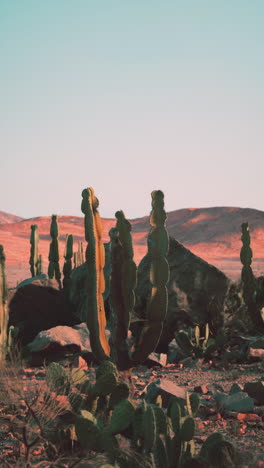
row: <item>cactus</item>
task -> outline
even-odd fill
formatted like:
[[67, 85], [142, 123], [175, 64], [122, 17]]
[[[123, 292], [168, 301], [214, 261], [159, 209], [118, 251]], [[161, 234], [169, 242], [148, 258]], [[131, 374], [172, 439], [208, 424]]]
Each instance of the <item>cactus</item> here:
[[59, 364], [55, 362], [53, 362], [48, 366], [46, 374], [46, 380], [47, 384], [50, 389], [60, 395], [66, 395], [69, 393], [70, 389], [70, 380], [64, 368]]
[[38, 226], [36, 225], [31, 225], [31, 231], [30, 242], [31, 246], [30, 251], [30, 260], [29, 258], [30, 269], [32, 277], [34, 277], [40, 274], [39, 269], [39, 264], [38, 245], [39, 239], [38, 230]]
[[169, 266], [166, 258], [168, 250], [168, 234], [165, 227], [166, 213], [164, 210], [164, 195], [162, 191], [158, 190], [151, 193], [152, 199], [152, 209], [150, 217], [150, 223], [152, 227], [148, 236], [148, 252], [151, 258], [150, 279], [152, 286], [151, 297], [147, 309], [146, 317], [147, 319], [138, 345], [135, 351], [132, 355], [132, 359], [135, 363], [144, 361], [151, 352], [155, 350], [161, 334], [164, 320], [166, 316], [168, 303], [168, 294], [166, 285], [169, 279]]
[[117, 220], [116, 227], [111, 229], [109, 233], [111, 241], [112, 271], [110, 290], [110, 302], [112, 313], [112, 319], [111, 336], [113, 345], [112, 352], [119, 369], [128, 369], [130, 360], [128, 347], [126, 340], [130, 322], [130, 317], [135, 304], [135, 295], [134, 291], [136, 284], [136, 274], [137, 270], [135, 262], [133, 260], [133, 250], [131, 232], [131, 225], [122, 211], [118, 211], [115, 215]]
[[84, 257], [83, 248], [83, 244], [80, 240], [78, 243], [77, 259], [78, 257], [78, 265], [80, 265], [84, 263]]
[[241, 249], [240, 256], [241, 263], [243, 264], [241, 275], [243, 295], [243, 298], [248, 310], [249, 319], [254, 328], [258, 328], [263, 326], [263, 321], [261, 316], [261, 312], [256, 302], [256, 295], [257, 283], [255, 278], [251, 267], [252, 259], [252, 250], [250, 246], [250, 235], [248, 223], [242, 223], [241, 227], [242, 229], [242, 234], [241, 239], [243, 244]]
[[5, 271], [5, 257], [4, 250], [2, 245], [0, 245], [0, 366], [4, 363], [6, 355], [8, 343], [8, 321], [9, 317], [8, 304], [8, 292]]
[[106, 321], [103, 297], [105, 286], [103, 270], [105, 261], [105, 255], [104, 246], [102, 240], [102, 225], [100, 216], [97, 209], [99, 204], [98, 199], [95, 197], [93, 188], [88, 188], [83, 190], [82, 194], [83, 200], [82, 199], [81, 209], [85, 216], [84, 222], [85, 228], [85, 238], [88, 244], [86, 250], [86, 260], [88, 273], [87, 282], [87, 289], [89, 300], [89, 305], [85, 303], [87, 313], [86, 316], [87, 323], [90, 333], [91, 347], [93, 352], [99, 361], [109, 358], [110, 350], [105, 331]]
[[70, 235], [66, 234], [66, 240], [64, 256], [65, 260], [63, 268], [63, 276], [64, 274], [63, 283], [63, 287], [65, 290], [69, 290], [70, 280], [70, 275], [72, 270], [72, 266], [73, 246], [73, 237], [70, 233]]
[[187, 356], [194, 356], [198, 357], [209, 358], [213, 352], [217, 349], [217, 344], [215, 339], [209, 337], [210, 330], [208, 324], [206, 324], [205, 329], [205, 336], [201, 338], [201, 331], [198, 325], [195, 326], [194, 331], [189, 327], [188, 333], [184, 331], [180, 331], [175, 334], [175, 338], [178, 345], [182, 352]]
[[58, 283], [60, 288], [61, 288], [61, 275], [59, 261], [58, 235], [57, 215], [52, 215], [51, 221], [50, 232], [50, 233], [52, 240], [50, 244], [49, 258], [48, 275], [51, 280], [52, 278], [53, 280], [54, 276]]
[[41, 275], [42, 273], [42, 255], [40, 254], [38, 255], [37, 270], [37, 275]]

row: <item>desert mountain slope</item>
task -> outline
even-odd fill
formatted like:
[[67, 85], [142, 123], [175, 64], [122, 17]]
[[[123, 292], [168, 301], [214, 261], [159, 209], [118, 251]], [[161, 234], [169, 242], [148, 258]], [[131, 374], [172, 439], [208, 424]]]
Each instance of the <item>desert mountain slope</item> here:
[[[264, 211], [247, 208], [223, 207], [213, 207], [215, 208], [183, 209], [169, 212], [167, 218], [167, 227], [169, 234], [182, 243], [194, 253], [221, 269], [232, 278], [236, 278], [240, 275], [241, 265], [239, 257], [241, 246], [241, 225], [244, 221], [249, 223], [251, 236], [251, 246], [253, 250], [253, 269], [257, 275], [264, 274]], [[50, 239], [50, 217], [40, 217], [29, 219], [20, 219], [14, 216], [12, 223], [12, 215], [8, 215], [7, 222], [0, 224], [0, 243], [4, 245], [6, 256], [7, 269], [13, 272], [17, 271], [18, 281], [24, 274], [24, 268], [28, 272], [24, 275], [29, 276], [29, 272], [30, 228], [31, 224], [37, 224], [40, 238], [39, 251], [43, 256], [44, 272], [47, 265]], [[74, 250], [77, 250], [77, 244], [80, 240], [85, 242], [84, 235], [84, 224], [83, 217], [71, 216], [58, 216], [61, 260], [63, 261], [64, 243], [66, 234], [73, 234], [74, 240]], [[137, 264], [147, 251], [147, 236], [149, 229], [149, 216], [131, 220], [134, 245], [135, 260]], [[108, 232], [115, 224], [115, 219], [103, 219], [104, 237], [104, 242], [109, 242]]]
[[18, 222], [22, 220], [23, 220], [23, 218], [12, 214], [7, 213], [3, 211], [0, 211], [0, 224], [13, 223]]

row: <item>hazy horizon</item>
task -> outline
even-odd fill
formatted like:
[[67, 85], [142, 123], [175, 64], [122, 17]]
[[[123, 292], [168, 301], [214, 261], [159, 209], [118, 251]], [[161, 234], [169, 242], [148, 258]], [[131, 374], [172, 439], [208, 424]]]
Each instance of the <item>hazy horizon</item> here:
[[165, 195], [165, 208], [167, 212], [186, 208], [226, 206], [264, 210], [263, 186], [264, 100], [263, 86], [264, 70], [264, 30], [263, 26], [264, 4], [262, 0], [239, 0], [215, 2], [206, 0], [183, 2], [172, 0], [136, 0], [132, 3], [119, 0], [102, 0], [98, 2], [62, 0], [39, 2], [32, 0], [2, 0], [0, 4], [0, 122], [1, 160], [2, 178], [0, 186], [0, 210], [26, 218], [55, 214], [81, 217], [81, 192], [86, 187], [93, 187], [100, 203], [99, 210], [102, 217], [113, 218], [116, 211], [122, 209], [130, 220], [148, 215], [151, 208], [151, 190], [162, 189]]

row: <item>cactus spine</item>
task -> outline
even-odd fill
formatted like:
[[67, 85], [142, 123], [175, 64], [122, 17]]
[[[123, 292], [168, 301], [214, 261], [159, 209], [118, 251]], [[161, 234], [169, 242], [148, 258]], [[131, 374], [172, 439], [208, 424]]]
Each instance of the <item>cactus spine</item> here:
[[38, 247], [39, 238], [38, 231], [38, 226], [36, 225], [31, 225], [31, 231], [30, 242], [31, 246], [30, 251], [30, 259], [29, 261], [31, 274], [33, 278], [41, 273], [41, 267], [39, 262]]
[[136, 278], [137, 270], [135, 262], [133, 260], [133, 250], [131, 232], [131, 225], [124, 215], [123, 211], [118, 211], [115, 215], [117, 220], [116, 227], [111, 229], [109, 233], [111, 241], [112, 270], [110, 291], [110, 300], [113, 318], [111, 338], [114, 346], [111, 350], [115, 353], [114, 357], [119, 369], [125, 369], [129, 367], [130, 358], [129, 357], [128, 348], [126, 340], [130, 322], [130, 317], [135, 304], [135, 295], [134, 291], [136, 284]]
[[88, 311], [88, 304], [85, 305], [87, 311], [86, 315], [87, 325], [90, 332], [91, 346], [93, 352], [99, 361], [109, 358], [110, 350], [105, 332], [106, 320], [104, 306], [103, 294], [105, 287], [104, 275], [103, 270], [105, 262], [105, 252], [102, 240], [102, 225], [100, 216], [97, 209], [99, 204], [98, 200], [94, 194], [94, 191], [91, 187], [83, 190], [82, 195], [82, 199], [81, 209], [85, 216], [84, 220], [85, 230], [85, 238], [88, 244], [86, 250], [86, 261], [88, 273], [87, 280], [87, 289], [89, 301], [89, 314]]
[[55, 277], [55, 278], [58, 282], [60, 289], [61, 287], [61, 275], [59, 261], [58, 235], [57, 215], [52, 215], [50, 231], [50, 233], [52, 240], [50, 244], [49, 258], [48, 275], [51, 280]]
[[64, 256], [65, 260], [63, 268], [63, 276], [64, 274], [63, 282], [63, 286], [66, 291], [69, 288], [70, 280], [70, 275], [72, 270], [72, 266], [73, 246], [73, 237], [70, 233], [70, 235], [67, 234], [66, 239], [65, 249]]
[[169, 279], [169, 266], [166, 258], [168, 250], [169, 241], [167, 231], [165, 227], [166, 215], [164, 208], [164, 195], [162, 191], [158, 190], [151, 193], [152, 199], [152, 210], [150, 216], [151, 229], [148, 236], [148, 252], [151, 258], [150, 276], [150, 280], [152, 284], [151, 298], [147, 310], [147, 320], [145, 325], [137, 348], [132, 355], [133, 362], [143, 362], [147, 357], [156, 347], [162, 331], [163, 322], [166, 316], [168, 303], [168, 294], [166, 285]]
[[6, 354], [8, 343], [8, 320], [9, 316], [8, 307], [8, 294], [6, 278], [5, 271], [5, 257], [4, 250], [2, 245], [0, 245], [0, 366], [4, 362]]

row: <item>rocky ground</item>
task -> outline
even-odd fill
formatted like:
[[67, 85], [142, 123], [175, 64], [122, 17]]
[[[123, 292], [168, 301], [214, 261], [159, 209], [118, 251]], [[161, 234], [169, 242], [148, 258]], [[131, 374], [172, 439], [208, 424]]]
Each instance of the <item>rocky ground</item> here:
[[[244, 405], [245, 401], [238, 401], [237, 410], [224, 410], [217, 402], [216, 394], [224, 392], [227, 396], [234, 384], [241, 385], [241, 390], [247, 382], [256, 382], [264, 379], [264, 367], [262, 362], [247, 364], [231, 365], [227, 368], [223, 368], [220, 364], [216, 366], [212, 363], [205, 363], [201, 360], [195, 361], [187, 360], [185, 364], [169, 364], [162, 366], [151, 362], [152, 367], [143, 365], [133, 369], [131, 374], [124, 373], [123, 378], [129, 383], [132, 401], [139, 402], [142, 397], [148, 398], [148, 386], [155, 383], [164, 389], [164, 394], [185, 391], [191, 392], [195, 391], [200, 394], [201, 404], [198, 415], [195, 419], [196, 424], [195, 442], [197, 453], [201, 447], [204, 440], [212, 433], [219, 432], [223, 434], [225, 438], [234, 444], [238, 452], [237, 467], [242, 468], [250, 467], [255, 468], [264, 467], [264, 403], [260, 404], [255, 400], [251, 410]], [[12, 408], [3, 394], [4, 384], [3, 378], [1, 381], [0, 436], [1, 467], [12, 466], [37, 466], [46, 467], [51, 466], [48, 461], [44, 459], [44, 448], [42, 443], [36, 444], [32, 449], [31, 465], [27, 465], [25, 461], [25, 448], [23, 442], [23, 434], [21, 440], [15, 435], [16, 431], [12, 427]], [[21, 385], [25, 392], [32, 388], [44, 385], [45, 370], [42, 366], [38, 368], [25, 368], [21, 370], [16, 378], [16, 384], [9, 376], [9, 386]], [[97, 457], [89, 461], [78, 462], [75, 466], [81, 468], [93, 466], [101, 467], [105, 459]], [[94, 367], [90, 367], [88, 371], [91, 381], [95, 378]], [[69, 467], [74, 465], [65, 461], [62, 465], [51, 465]], [[21, 383], [17, 382], [18, 377]]]

